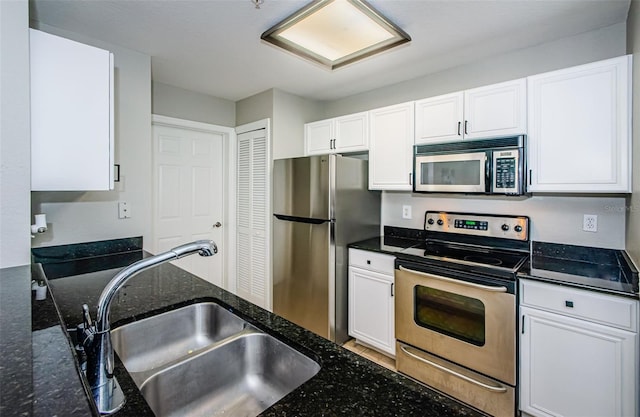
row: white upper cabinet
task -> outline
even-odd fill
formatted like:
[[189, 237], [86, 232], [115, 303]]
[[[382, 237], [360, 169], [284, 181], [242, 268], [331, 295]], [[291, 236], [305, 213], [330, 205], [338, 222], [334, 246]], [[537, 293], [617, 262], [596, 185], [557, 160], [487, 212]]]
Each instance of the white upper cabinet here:
[[368, 112], [358, 113], [315, 122], [305, 124], [305, 155], [326, 154], [340, 152], [351, 152], [364, 151], [368, 150]]
[[468, 90], [464, 94], [464, 112], [465, 118], [462, 128], [465, 139], [477, 139], [518, 135], [527, 133], [527, 95], [526, 78]]
[[107, 51], [32, 29], [30, 33], [31, 140], [31, 188], [35, 191], [80, 191], [113, 189], [113, 110], [114, 106], [113, 55]]
[[400, 104], [369, 111], [369, 189], [382, 190], [412, 190], [414, 126], [414, 102]]
[[631, 192], [631, 182], [631, 56], [616, 58], [528, 77], [529, 103], [529, 157], [530, 179], [529, 192]]
[[429, 98], [421, 100], [415, 102], [415, 144], [419, 144], [462, 140], [463, 106], [463, 92], [448, 94]]
[[416, 118], [415, 143], [419, 144], [445, 142], [467, 139], [477, 139], [527, 134], [527, 93], [526, 78], [511, 81], [425, 99], [417, 101], [415, 105]]

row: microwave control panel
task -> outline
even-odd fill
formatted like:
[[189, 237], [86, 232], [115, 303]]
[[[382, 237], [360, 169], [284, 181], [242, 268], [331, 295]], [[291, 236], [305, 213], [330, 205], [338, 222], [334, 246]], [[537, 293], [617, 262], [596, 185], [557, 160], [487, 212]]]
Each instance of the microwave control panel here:
[[511, 149], [507, 150], [497, 150], [493, 152], [493, 182], [492, 184], [493, 192], [499, 192], [507, 194], [520, 194], [520, 178], [521, 174], [519, 168], [520, 153], [518, 149]]

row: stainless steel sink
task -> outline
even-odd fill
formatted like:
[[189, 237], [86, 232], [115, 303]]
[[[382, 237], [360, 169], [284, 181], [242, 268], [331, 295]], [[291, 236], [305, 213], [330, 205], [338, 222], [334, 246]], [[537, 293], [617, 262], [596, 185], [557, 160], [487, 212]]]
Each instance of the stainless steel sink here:
[[198, 303], [122, 326], [111, 331], [114, 348], [156, 416], [256, 416], [315, 375], [321, 368], [316, 362], [270, 335], [266, 334], [215, 303]]
[[247, 324], [244, 320], [226, 310], [216, 303], [198, 303], [164, 313], [119, 327], [111, 331], [111, 337], [113, 346], [125, 366], [130, 373], [137, 373], [153, 370], [200, 351], [223, 339], [242, 331]]
[[256, 416], [316, 374], [320, 368], [317, 363], [269, 335], [261, 333], [242, 335], [218, 347], [165, 370], [149, 378], [141, 387], [141, 392], [157, 416]]

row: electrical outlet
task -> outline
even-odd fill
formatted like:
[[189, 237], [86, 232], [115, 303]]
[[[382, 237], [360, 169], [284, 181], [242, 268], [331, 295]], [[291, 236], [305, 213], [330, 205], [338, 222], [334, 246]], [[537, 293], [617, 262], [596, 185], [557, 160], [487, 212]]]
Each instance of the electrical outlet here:
[[597, 232], [597, 215], [589, 214], [584, 214], [583, 221], [583, 230], [589, 232]]
[[402, 218], [405, 219], [412, 219], [412, 207], [409, 205], [403, 205], [402, 210]]

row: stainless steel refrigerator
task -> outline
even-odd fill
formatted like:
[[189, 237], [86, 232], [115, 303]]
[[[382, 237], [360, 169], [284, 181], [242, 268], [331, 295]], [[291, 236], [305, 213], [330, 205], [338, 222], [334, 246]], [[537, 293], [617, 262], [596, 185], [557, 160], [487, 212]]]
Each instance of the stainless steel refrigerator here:
[[348, 244], [357, 241], [380, 235], [380, 191], [368, 191], [368, 164], [366, 160], [339, 155], [324, 155], [274, 161], [273, 178], [273, 308], [275, 313], [336, 343], [342, 343], [348, 339]]

